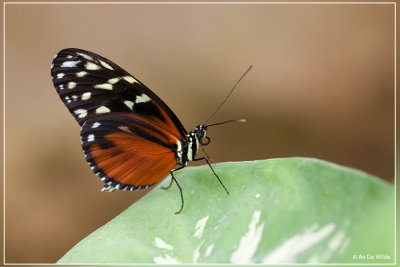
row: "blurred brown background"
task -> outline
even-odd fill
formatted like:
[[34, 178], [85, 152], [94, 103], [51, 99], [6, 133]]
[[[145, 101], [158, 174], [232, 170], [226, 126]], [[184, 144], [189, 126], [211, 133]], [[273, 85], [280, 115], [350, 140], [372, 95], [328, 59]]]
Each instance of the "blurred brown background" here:
[[76, 243], [125, 209], [146, 192], [117, 192], [112, 194], [99, 192], [102, 184], [86, 164], [80, 145], [79, 127], [60, 100], [51, 82], [50, 67], [54, 55], [63, 48], [74, 47], [90, 50], [112, 60], [142, 81], [166, 102], [189, 130], [206, 119], [223, 99], [231, 87], [251, 63], [254, 67], [219, 113], [213, 118], [212, 122], [245, 117], [249, 121], [245, 124], [231, 124], [210, 129], [208, 133], [213, 140], [207, 151], [216, 162], [249, 160], [297, 156], [314, 157], [363, 170], [393, 182], [394, 172], [394, 5], [388, 5], [150, 5], [110, 5], [66, 4], [8, 5], [6, 7], [6, 55], [6, 129], [6, 185], [5, 222], [6, 262], [54, 262]]

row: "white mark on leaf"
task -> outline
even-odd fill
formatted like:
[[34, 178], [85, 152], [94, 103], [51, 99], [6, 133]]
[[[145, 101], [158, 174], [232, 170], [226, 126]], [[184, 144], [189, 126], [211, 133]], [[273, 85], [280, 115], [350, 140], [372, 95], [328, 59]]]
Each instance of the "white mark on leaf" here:
[[205, 241], [204, 239], [200, 244], [195, 250], [193, 254], [193, 263], [196, 264], [197, 264], [197, 262], [200, 256], [200, 249], [203, 244]]
[[208, 219], [209, 217], [210, 216], [206, 216], [204, 217], [198, 221], [195, 227], [196, 230], [194, 234], [194, 237], [201, 238], [202, 235]]
[[261, 211], [259, 209], [253, 213], [253, 215], [248, 227], [248, 231], [241, 239], [238, 247], [231, 256], [230, 260], [232, 263], [241, 264], [250, 263], [253, 256], [257, 249], [258, 245], [261, 240], [264, 227], [264, 222], [257, 226], [260, 220]]
[[206, 248], [205, 257], [208, 257], [211, 253], [214, 247], [214, 244], [210, 245]]
[[331, 223], [323, 227], [318, 230], [318, 225], [316, 224], [304, 230], [303, 233], [300, 233], [291, 237], [279, 245], [270, 252], [262, 261], [265, 264], [273, 263], [274, 264], [286, 263], [287, 264], [296, 262], [296, 258], [304, 252], [323, 240], [330, 234], [332, 233], [335, 228], [335, 223]]
[[317, 251], [312, 255], [310, 257], [308, 261], [308, 263], [315, 263], [313, 264], [327, 262], [335, 255], [340, 255], [343, 250], [343, 248], [346, 248], [348, 244], [349, 239], [344, 237], [346, 237], [346, 236], [345, 232], [341, 231], [337, 233], [336, 233], [330, 240], [326, 248], [322, 251]]
[[154, 257], [153, 259], [156, 264], [179, 264], [179, 261], [178, 261], [174, 258], [171, 256], [167, 254], [163, 255], [162, 255]]
[[155, 243], [156, 247], [164, 249], [173, 250], [173, 246], [169, 244], [168, 244], [160, 238], [159, 237], [155, 237]]

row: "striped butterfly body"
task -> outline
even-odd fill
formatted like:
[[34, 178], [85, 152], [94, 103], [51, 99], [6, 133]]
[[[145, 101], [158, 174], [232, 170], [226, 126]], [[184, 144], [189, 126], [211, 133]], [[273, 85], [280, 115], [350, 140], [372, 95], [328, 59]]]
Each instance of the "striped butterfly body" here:
[[150, 187], [170, 173], [172, 178], [170, 186], [174, 180], [180, 190], [182, 203], [179, 213], [183, 207], [183, 199], [182, 190], [174, 177], [173, 172], [186, 166], [189, 161], [200, 160], [205, 160], [211, 168], [213, 172], [228, 193], [226, 188], [212, 168], [207, 158], [195, 158], [200, 146], [209, 144], [209, 139], [206, 135], [207, 125], [197, 125], [194, 131], [187, 132], [171, 109], [155, 94], [136, 78], [111, 61], [94, 53], [79, 49], [71, 48], [60, 51], [54, 58], [51, 70], [54, 85], [61, 99], [81, 127], [81, 141], [85, 157], [92, 170], [105, 184], [101, 191], [111, 192], [117, 190], [136, 190]]

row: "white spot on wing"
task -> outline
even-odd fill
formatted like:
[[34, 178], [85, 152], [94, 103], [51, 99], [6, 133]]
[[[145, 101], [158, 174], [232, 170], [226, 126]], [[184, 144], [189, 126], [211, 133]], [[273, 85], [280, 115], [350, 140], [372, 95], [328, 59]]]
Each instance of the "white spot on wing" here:
[[99, 60], [101, 65], [107, 68], [107, 69], [114, 70], [109, 64], [101, 60]]
[[136, 82], [137, 84], [137, 81], [131, 76], [126, 76], [122, 77], [123, 79], [132, 84]]
[[173, 246], [169, 244], [168, 244], [161, 239], [162, 238], [155, 237], [155, 243], [156, 247], [164, 249], [173, 250]]
[[82, 61], [77, 60], [79, 61], [64, 61], [61, 66], [62, 67], [76, 67], [77, 64], [81, 62]]
[[256, 194], [255, 197], [258, 198], [260, 197], [260, 194]]
[[59, 79], [63, 78], [65, 74], [63, 73], [58, 73], [57, 76], [58, 80]]
[[85, 92], [87, 93], [83, 93], [81, 99], [83, 100], [87, 100], [91, 98], [91, 92]]
[[335, 224], [331, 223], [318, 230], [317, 229], [319, 225], [315, 224], [311, 227], [305, 230], [303, 233], [295, 235], [282, 243], [274, 249], [261, 261], [265, 264], [274, 263], [272, 264], [289, 263], [296, 263], [296, 257], [302, 254], [302, 253], [321, 241], [329, 235], [335, 228]]
[[88, 60], [92, 60], [94, 59], [90, 56], [86, 54], [77, 52], [76, 54], [77, 54], [83, 57]]
[[100, 122], [96, 122], [90, 127], [92, 128], [96, 128], [100, 126], [102, 124]]
[[202, 235], [207, 221], [209, 217], [210, 216], [206, 216], [204, 217], [198, 221], [195, 227], [196, 231], [194, 235], [194, 237], [201, 238]]
[[113, 85], [108, 83], [103, 83], [105, 84], [99, 84], [94, 86], [94, 88], [100, 89], [111, 90], [113, 89]]
[[85, 118], [83, 117], [87, 116], [87, 110], [85, 109], [78, 109], [73, 112], [79, 117], [77, 118]]
[[253, 213], [254, 214], [248, 227], [248, 231], [241, 239], [238, 247], [231, 256], [230, 261], [237, 264], [251, 263], [252, 258], [257, 249], [258, 245], [261, 240], [263, 229], [265, 224], [263, 223], [257, 227], [257, 225], [260, 219], [261, 212], [262, 211], [258, 210]]
[[144, 103], [149, 101], [151, 100], [148, 96], [143, 93], [143, 94], [139, 96], [139, 94], [136, 98], [135, 102], [136, 104], [140, 103]]
[[119, 129], [126, 132], [132, 133], [132, 130], [131, 132], [127, 126], [118, 126], [118, 130]]
[[100, 68], [100, 66], [91, 62], [87, 62], [85, 65], [85, 68], [88, 70], [99, 70]]
[[73, 89], [76, 85], [76, 83], [74, 82], [69, 82], [68, 84], [68, 88], [71, 89]]
[[78, 97], [76, 95], [72, 95], [72, 98], [74, 101], [77, 100]]
[[115, 187], [108, 185], [106, 186], [104, 186], [101, 190], [101, 191], [108, 192], [113, 192], [117, 190]]
[[62, 84], [60, 84], [59, 87], [60, 90], [63, 90], [64, 89], [64, 85]]
[[110, 112], [110, 109], [104, 106], [102, 106], [98, 108], [97, 107], [96, 112], [97, 114], [106, 113]]
[[133, 105], [135, 104], [131, 101], [124, 101], [124, 103], [129, 109], [133, 110]]
[[108, 80], [108, 83], [113, 84], [117, 83], [120, 79], [121, 78], [112, 78]]
[[94, 134], [89, 134], [91, 135], [88, 135], [87, 141], [90, 142], [94, 141], [95, 139], [95, 138]]
[[88, 74], [86, 71], [81, 71], [75, 74], [77, 75], [75, 76], [79, 77], [83, 77]]

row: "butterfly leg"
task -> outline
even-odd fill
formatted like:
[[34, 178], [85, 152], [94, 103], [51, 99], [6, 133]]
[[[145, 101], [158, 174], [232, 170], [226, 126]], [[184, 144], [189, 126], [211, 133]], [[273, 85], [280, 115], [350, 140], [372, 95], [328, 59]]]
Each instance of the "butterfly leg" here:
[[187, 165], [183, 165], [185, 166], [182, 166], [178, 168], [174, 169], [170, 171], [171, 176], [171, 180], [169, 185], [165, 187], [160, 187], [165, 190], [169, 189], [172, 185], [173, 181], [174, 181], [172, 177], [173, 177], [172, 172], [179, 170], [185, 167]]
[[183, 208], [184, 204], [184, 200], [183, 196], [182, 189], [177, 181], [174, 176], [173, 173], [174, 172], [178, 170], [182, 169], [187, 165], [183, 165], [185, 166], [182, 166], [178, 168], [170, 170], [170, 174], [172, 178], [171, 180], [171, 184], [167, 187], [169, 188], [172, 184], [172, 181], [174, 181], [178, 187], [180, 191], [181, 199], [181, 207], [179, 211], [175, 212], [175, 214], [177, 214], [181, 212]]
[[172, 185], [173, 181], [172, 177], [169, 185], [165, 187], [160, 187], [165, 190], [169, 189]]
[[208, 157], [203, 157], [201, 158], [197, 158], [199, 159], [194, 158], [193, 161], [205, 160], [218, 180], [223, 187], [229, 196], [229, 192], [218, 176], [212, 167], [208, 159], [206, 158]]

